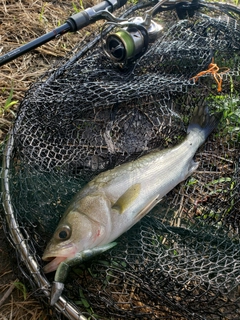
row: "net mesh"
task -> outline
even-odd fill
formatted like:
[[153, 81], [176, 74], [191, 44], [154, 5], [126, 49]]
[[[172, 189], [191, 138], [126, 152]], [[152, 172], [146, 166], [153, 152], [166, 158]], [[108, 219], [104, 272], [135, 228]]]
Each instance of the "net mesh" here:
[[[195, 105], [208, 104], [210, 111], [222, 111], [223, 115], [220, 125], [198, 151], [195, 158], [199, 166], [192, 176], [172, 190], [148, 215], [119, 239], [116, 247], [96, 258], [72, 269], [68, 277], [64, 292], [67, 302], [55, 317], [61, 318], [61, 314], [77, 320], [82, 312], [86, 317], [101, 319], [237, 319], [240, 315], [239, 285], [240, 281], [239, 206], [240, 175], [239, 168], [240, 126], [239, 92], [240, 88], [240, 39], [239, 16], [234, 12], [227, 15], [225, 10], [214, 11], [206, 6], [196, 11], [193, 16], [178, 21], [175, 10], [159, 12], [154, 18], [163, 24], [162, 34], [141, 58], [132, 65], [121, 68], [112, 62], [103, 52], [99, 36], [92, 42], [81, 42], [74, 55], [67, 58], [32, 85], [21, 104], [5, 153], [8, 162], [2, 165], [10, 188], [5, 192], [11, 196], [12, 214], [7, 213], [5, 229], [15, 247], [18, 243], [18, 267], [30, 282], [37, 296], [42, 297], [48, 289], [37, 280], [36, 276], [45, 277], [41, 269], [43, 265], [41, 258], [44, 249], [72, 197], [90, 180], [99, 173], [146, 154], [156, 147], [163, 149], [175, 145], [185, 137], [187, 124]], [[214, 73], [202, 73], [200, 78], [193, 78], [214, 62], [220, 68]], [[66, 305], [74, 303], [74, 311], [68, 313]], [[221, 93], [217, 91], [219, 75], [222, 79]], [[12, 235], [12, 230], [22, 235], [23, 241]], [[138, 9], [129, 15], [140, 16], [144, 13]], [[27, 248], [24, 254], [22, 247], [23, 242]], [[48, 281], [54, 280], [50, 274]]]

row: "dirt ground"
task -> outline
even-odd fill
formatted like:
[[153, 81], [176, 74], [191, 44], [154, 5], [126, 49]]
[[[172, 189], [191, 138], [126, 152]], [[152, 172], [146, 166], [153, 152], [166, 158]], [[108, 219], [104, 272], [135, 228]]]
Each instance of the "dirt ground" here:
[[[53, 40], [42, 46], [0, 67], [0, 136], [1, 150], [3, 141], [14, 119], [18, 105], [23, 98], [30, 85], [54, 63], [58, 59], [65, 56], [81, 39], [87, 32], [91, 31], [91, 26], [76, 33], [68, 33], [61, 37], [57, 40]], [[68, 17], [80, 10], [89, 6], [94, 5], [94, 1], [65, 1], [61, 0], [57, 1], [25, 0], [0, 0], [0, 56], [51, 31], [58, 26], [63, 24]], [[22, 319], [41, 320], [49, 319], [41, 304], [31, 296], [31, 292], [25, 292], [25, 288], [18, 281], [17, 277], [12, 269], [12, 262], [9, 257], [8, 244], [2, 226], [0, 222], [0, 320]]]

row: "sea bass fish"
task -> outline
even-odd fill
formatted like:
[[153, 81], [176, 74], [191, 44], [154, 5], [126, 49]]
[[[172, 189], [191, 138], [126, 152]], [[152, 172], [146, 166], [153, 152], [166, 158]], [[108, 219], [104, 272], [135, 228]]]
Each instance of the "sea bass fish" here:
[[43, 255], [42, 259], [46, 261], [51, 261], [43, 268], [46, 273], [56, 270], [61, 262], [74, 257], [85, 250], [100, 247], [113, 241], [129, 229], [151, 210], [165, 195], [177, 185], [191, 175], [198, 168], [198, 163], [194, 162], [193, 158], [200, 145], [202, 145], [208, 136], [217, 125], [219, 116], [209, 115], [208, 110], [204, 105], [194, 110], [192, 119], [188, 127], [186, 138], [181, 143], [174, 147], [162, 150], [156, 149], [134, 161], [120, 165], [115, 168], [99, 174], [76, 194], [60, 221], [58, 226], [52, 238], [48, 244]]

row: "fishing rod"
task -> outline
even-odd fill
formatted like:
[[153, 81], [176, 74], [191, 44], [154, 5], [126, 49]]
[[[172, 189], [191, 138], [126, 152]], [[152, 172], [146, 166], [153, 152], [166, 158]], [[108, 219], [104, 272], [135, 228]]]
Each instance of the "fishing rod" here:
[[0, 66], [1, 66], [32, 50], [54, 39], [58, 38], [64, 34], [68, 32], [75, 32], [90, 24], [95, 22], [98, 20], [103, 19], [103, 12], [112, 12], [126, 4], [127, 0], [106, 0], [92, 7], [88, 8], [83, 11], [73, 15], [67, 19], [67, 20], [64, 24], [60, 26], [48, 33], [22, 46], [11, 51], [0, 57]]
[[106, 0], [92, 7], [86, 9], [69, 17], [64, 24], [32, 41], [9, 52], [0, 57], [0, 66], [1, 66], [34, 49], [50, 41], [59, 37], [68, 32], [75, 32], [90, 24], [94, 23], [98, 20], [104, 19], [111, 24], [115, 24], [115, 26], [122, 27], [122, 29], [114, 35], [111, 35], [106, 41], [106, 45], [104, 48], [105, 53], [115, 62], [119, 63], [132, 61], [140, 57], [147, 49], [149, 41], [152, 42], [156, 39], [162, 27], [154, 22], [152, 19], [153, 15], [161, 11], [176, 9], [178, 15], [180, 19], [184, 18], [184, 14], [182, 12], [190, 11], [190, 7], [193, 12], [198, 8], [198, 0], [193, 0], [189, 2], [184, 0], [168, 0], [152, 1], [153, 7], [149, 10], [145, 12], [145, 18], [137, 17], [128, 20], [124, 19], [120, 19], [111, 14], [112, 12], [126, 4], [128, 0]]
[[235, 14], [240, 15], [240, 8], [225, 3], [209, 2], [202, 0], [193, 0], [189, 1], [183, 0], [168, 0], [152, 1], [154, 6], [150, 9], [146, 11], [144, 17], [136, 17], [128, 20], [115, 17], [112, 12], [126, 4], [128, 0], [105, 0], [98, 4], [82, 11], [69, 17], [64, 24], [60, 26], [48, 33], [22, 46], [11, 51], [0, 57], [0, 66], [5, 64], [30, 51], [68, 32], [75, 32], [90, 24], [102, 19], [107, 21], [105, 25], [110, 24], [121, 29], [116, 32], [111, 34], [106, 38], [103, 50], [108, 57], [114, 62], [126, 64], [135, 60], [142, 56], [147, 50], [149, 42], [154, 42], [163, 28], [152, 20], [153, 16], [159, 12], [169, 10], [175, 9], [179, 19], [184, 19], [193, 16], [196, 10], [201, 7], [205, 7], [221, 11], [231, 17]]

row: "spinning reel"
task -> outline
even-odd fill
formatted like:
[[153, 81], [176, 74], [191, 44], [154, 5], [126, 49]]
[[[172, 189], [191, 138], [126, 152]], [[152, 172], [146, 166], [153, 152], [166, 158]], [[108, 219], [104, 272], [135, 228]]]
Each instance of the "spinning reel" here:
[[190, 6], [192, 8], [196, 5], [192, 3], [191, 4], [184, 2], [181, 0], [160, 0], [157, 4], [145, 12], [144, 17], [136, 17], [126, 20], [118, 19], [109, 12], [105, 12], [105, 19], [109, 21], [103, 26], [112, 25], [116, 31], [108, 34], [104, 42], [102, 38], [103, 49], [107, 56], [114, 62], [122, 64], [128, 64], [138, 59], [147, 51], [149, 43], [153, 43], [160, 35], [163, 29], [161, 25], [157, 23], [153, 20], [153, 15], [160, 11], [168, 10], [174, 6], [180, 19], [184, 17], [184, 10], [188, 13]]
[[116, 31], [111, 33], [107, 35], [105, 42], [103, 45], [103, 49], [107, 56], [113, 61], [117, 63], [123, 63], [125, 64], [130, 63], [139, 58], [145, 53], [148, 47], [149, 43], [153, 42], [157, 39], [161, 32], [163, 28], [161, 25], [152, 20], [152, 14], [166, 1], [162, 1], [157, 3], [154, 7], [147, 11], [144, 18], [140, 17], [136, 17], [132, 18], [127, 21], [118, 19], [109, 13], [108, 18], [109, 22], [104, 24], [102, 31], [106, 25], [113, 25]]
[[[127, 0], [105, 0], [100, 3], [79, 13], [73, 15], [67, 19], [65, 23], [52, 31], [0, 57], [0, 66], [1, 66], [30, 51], [53, 39], [57, 38], [62, 35], [68, 32], [75, 32], [90, 24], [102, 19], [107, 21], [102, 28], [101, 37], [104, 51], [109, 58], [116, 63], [125, 64], [131, 63], [140, 57], [146, 52], [149, 43], [154, 42], [158, 37], [163, 29], [161, 25], [152, 20], [155, 13], [162, 11], [176, 9], [178, 15], [180, 19], [185, 18], [185, 13], [191, 15], [199, 6], [199, 0], [193, 0], [189, 2], [185, 0], [161, 0], [145, 12], [144, 18], [140, 17], [135, 17], [128, 19], [121, 19], [114, 16], [111, 12], [121, 7], [126, 4]], [[110, 24], [116, 31], [107, 35], [105, 42], [103, 39], [103, 29]], [[149, 6], [153, 3], [151, 2], [145, 4], [139, 5], [139, 8]]]
[[132, 23], [127, 26], [127, 27], [119, 29], [118, 31], [107, 36], [106, 43], [104, 47], [104, 50], [108, 57], [115, 62], [120, 63], [132, 62], [142, 56], [146, 51], [148, 47], [149, 41], [149, 36], [147, 31], [145, 27], [140, 24], [136, 24]]

